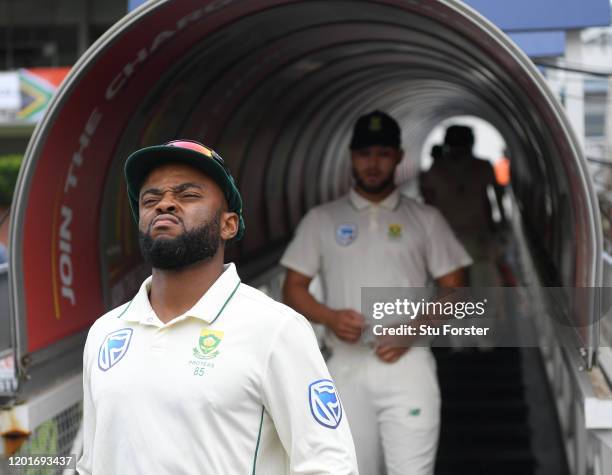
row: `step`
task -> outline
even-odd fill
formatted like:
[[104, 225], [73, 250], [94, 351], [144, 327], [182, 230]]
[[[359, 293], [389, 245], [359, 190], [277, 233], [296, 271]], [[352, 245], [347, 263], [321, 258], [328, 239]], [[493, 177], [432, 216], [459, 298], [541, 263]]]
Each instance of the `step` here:
[[441, 415], [443, 423], [450, 424], [471, 424], [475, 426], [484, 425], [488, 426], [500, 423], [527, 421], [529, 411], [525, 403], [519, 400], [512, 400], [514, 401], [502, 402], [484, 403], [477, 406], [472, 405], [468, 400], [463, 404], [455, 402], [442, 401]]
[[459, 425], [442, 424], [440, 437], [459, 438], [466, 437], [466, 435], [482, 437], [487, 439], [492, 438], [505, 437], [529, 437], [531, 434], [531, 429], [525, 424], [521, 422], [506, 422], [504, 423], [499, 423], [493, 426], [478, 427], [477, 431], [473, 430], [472, 427], [467, 427]]
[[517, 423], [513, 425], [506, 424], [506, 426], [482, 426], [466, 428], [462, 430], [451, 426], [441, 426], [440, 443], [455, 442], [459, 445], [490, 444], [501, 444], [508, 447], [514, 447], [513, 442], [521, 443], [521, 448], [525, 448], [523, 445], [525, 441], [529, 447], [530, 443], [530, 438], [532, 434], [530, 428], [524, 424]]
[[515, 462], [508, 462], [503, 465], [495, 464], [480, 464], [474, 463], [467, 465], [448, 464], [440, 465], [436, 464], [434, 475], [536, 475], [537, 471], [537, 466], [532, 462], [527, 462], [517, 461]]
[[472, 399], [475, 404], [492, 400], [521, 399], [524, 394], [524, 388], [522, 384], [506, 384], [502, 383], [498, 384], [480, 385], [473, 386], [462, 382], [450, 383], [447, 381], [440, 386], [442, 398], [449, 401], [454, 401], [468, 399]]
[[454, 466], [463, 466], [472, 463], [474, 467], [479, 466], [486, 466], [491, 467], [491, 464], [498, 464], [502, 465], [515, 463], [528, 464], [535, 464], [535, 459], [530, 450], [516, 449], [508, 447], [499, 449], [494, 451], [483, 451], [479, 446], [474, 446], [472, 449], [450, 450], [439, 451], [437, 463], [441, 468], [448, 464], [457, 464]]
[[432, 348], [433, 353], [437, 360], [443, 361], [452, 360], [475, 361], [485, 360], [488, 361], [521, 361], [521, 349], [514, 347], [505, 347], [503, 348], [495, 348], [488, 350], [484, 350], [473, 348], [465, 348], [457, 351], [449, 348]]

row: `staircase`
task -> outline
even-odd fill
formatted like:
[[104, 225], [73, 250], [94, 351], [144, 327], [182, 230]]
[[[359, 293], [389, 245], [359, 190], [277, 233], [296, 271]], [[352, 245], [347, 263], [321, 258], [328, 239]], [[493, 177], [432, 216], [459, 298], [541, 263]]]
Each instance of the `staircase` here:
[[[525, 378], [525, 372], [544, 371], [533, 363], [533, 356], [538, 353], [538, 349], [499, 348], [483, 351], [469, 348], [458, 352], [447, 348], [433, 348], [437, 360], [442, 402], [442, 422], [435, 475], [568, 475], [552, 400], [544, 407], [531, 408], [529, 403], [534, 379], [539, 387], [535, 391], [548, 395], [546, 376]], [[551, 438], [557, 450], [539, 457], [534, 451], [534, 440], [539, 437]], [[550, 417], [545, 418], [547, 427], [534, 427], [532, 410], [548, 412]], [[525, 364], [525, 352], [529, 353], [531, 367], [527, 368]], [[526, 385], [524, 381], [533, 381]], [[538, 420], [543, 421], [540, 414]]]

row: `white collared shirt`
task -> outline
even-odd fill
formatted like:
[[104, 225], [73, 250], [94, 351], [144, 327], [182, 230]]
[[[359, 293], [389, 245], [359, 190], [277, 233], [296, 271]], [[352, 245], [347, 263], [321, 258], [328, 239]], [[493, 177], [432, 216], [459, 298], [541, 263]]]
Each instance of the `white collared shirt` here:
[[439, 211], [400, 194], [397, 189], [384, 200], [377, 204], [370, 202], [351, 189], [348, 194], [336, 200], [311, 209], [305, 216], [297, 228], [294, 238], [287, 248], [281, 260], [283, 266], [310, 277], [320, 275], [326, 304], [335, 309], [349, 308], [361, 312], [361, 287], [426, 287], [431, 281], [472, 263], [471, 259], [457, 239]]
[[77, 467], [80, 474], [112, 475], [117, 474], [208, 474], [212, 475], [263, 474], [357, 474], [353, 442], [343, 408], [336, 404], [331, 378], [320, 353], [311, 327], [303, 317], [239, 281], [234, 265], [230, 263], [212, 286], [191, 309], [165, 324], [158, 319], [149, 302], [150, 278], [146, 280], [133, 300], [111, 311], [96, 321], [89, 332], [84, 353], [84, 453]]

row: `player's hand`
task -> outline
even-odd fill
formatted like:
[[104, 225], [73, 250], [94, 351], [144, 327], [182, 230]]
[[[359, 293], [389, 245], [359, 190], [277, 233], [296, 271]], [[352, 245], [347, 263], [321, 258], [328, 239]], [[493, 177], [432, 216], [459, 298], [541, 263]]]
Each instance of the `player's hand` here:
[[364, 326], [365, 319], [359, 312], [348, 309], [342, 309], [340, 310], [335, 310], [329, 319], [327, 325], [336, 335], [341, 340], [351, 343], [355, 343], [360, 339]]
[[379, 346], [376, 350], [376, 355], [383, 361], [389, 363], [393, 363], [399, 360], [399, 358], [405, 354], [410, 348], [404, 347], [399, 347]]

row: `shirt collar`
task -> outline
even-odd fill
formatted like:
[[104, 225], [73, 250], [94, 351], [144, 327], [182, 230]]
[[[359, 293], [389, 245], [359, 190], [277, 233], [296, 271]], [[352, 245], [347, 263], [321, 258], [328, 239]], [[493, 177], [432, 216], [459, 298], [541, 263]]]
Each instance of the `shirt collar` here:
[[399, 190], [397, 188], [387, 197], [380, 203], [376, 204], [368, 200], [356, 192], [354, 188], [351, 188], [349, 192], [349, 201], [359, 212], [371, 206], [379, 206], [386, 209], [391, 210], [395, 210], [399, 204], [401, 197]]
[[[221, 313], [237, 289], [240, 282], [234, 263], [224, 265], [224, 271], [213, 284], [191, 308], [184, 313], [172, 319], [169, 323], [192, 317], [200, 319], [208, 323], [212, 323]], [[144, 281], [129, 307], [121, 318], [126, 321], [137, 322], [143, 324], [147, 324], [160, 326], [164, 324], [158, 318], [150, 304], [149, 295], [152, 279], [151, 275]]]

